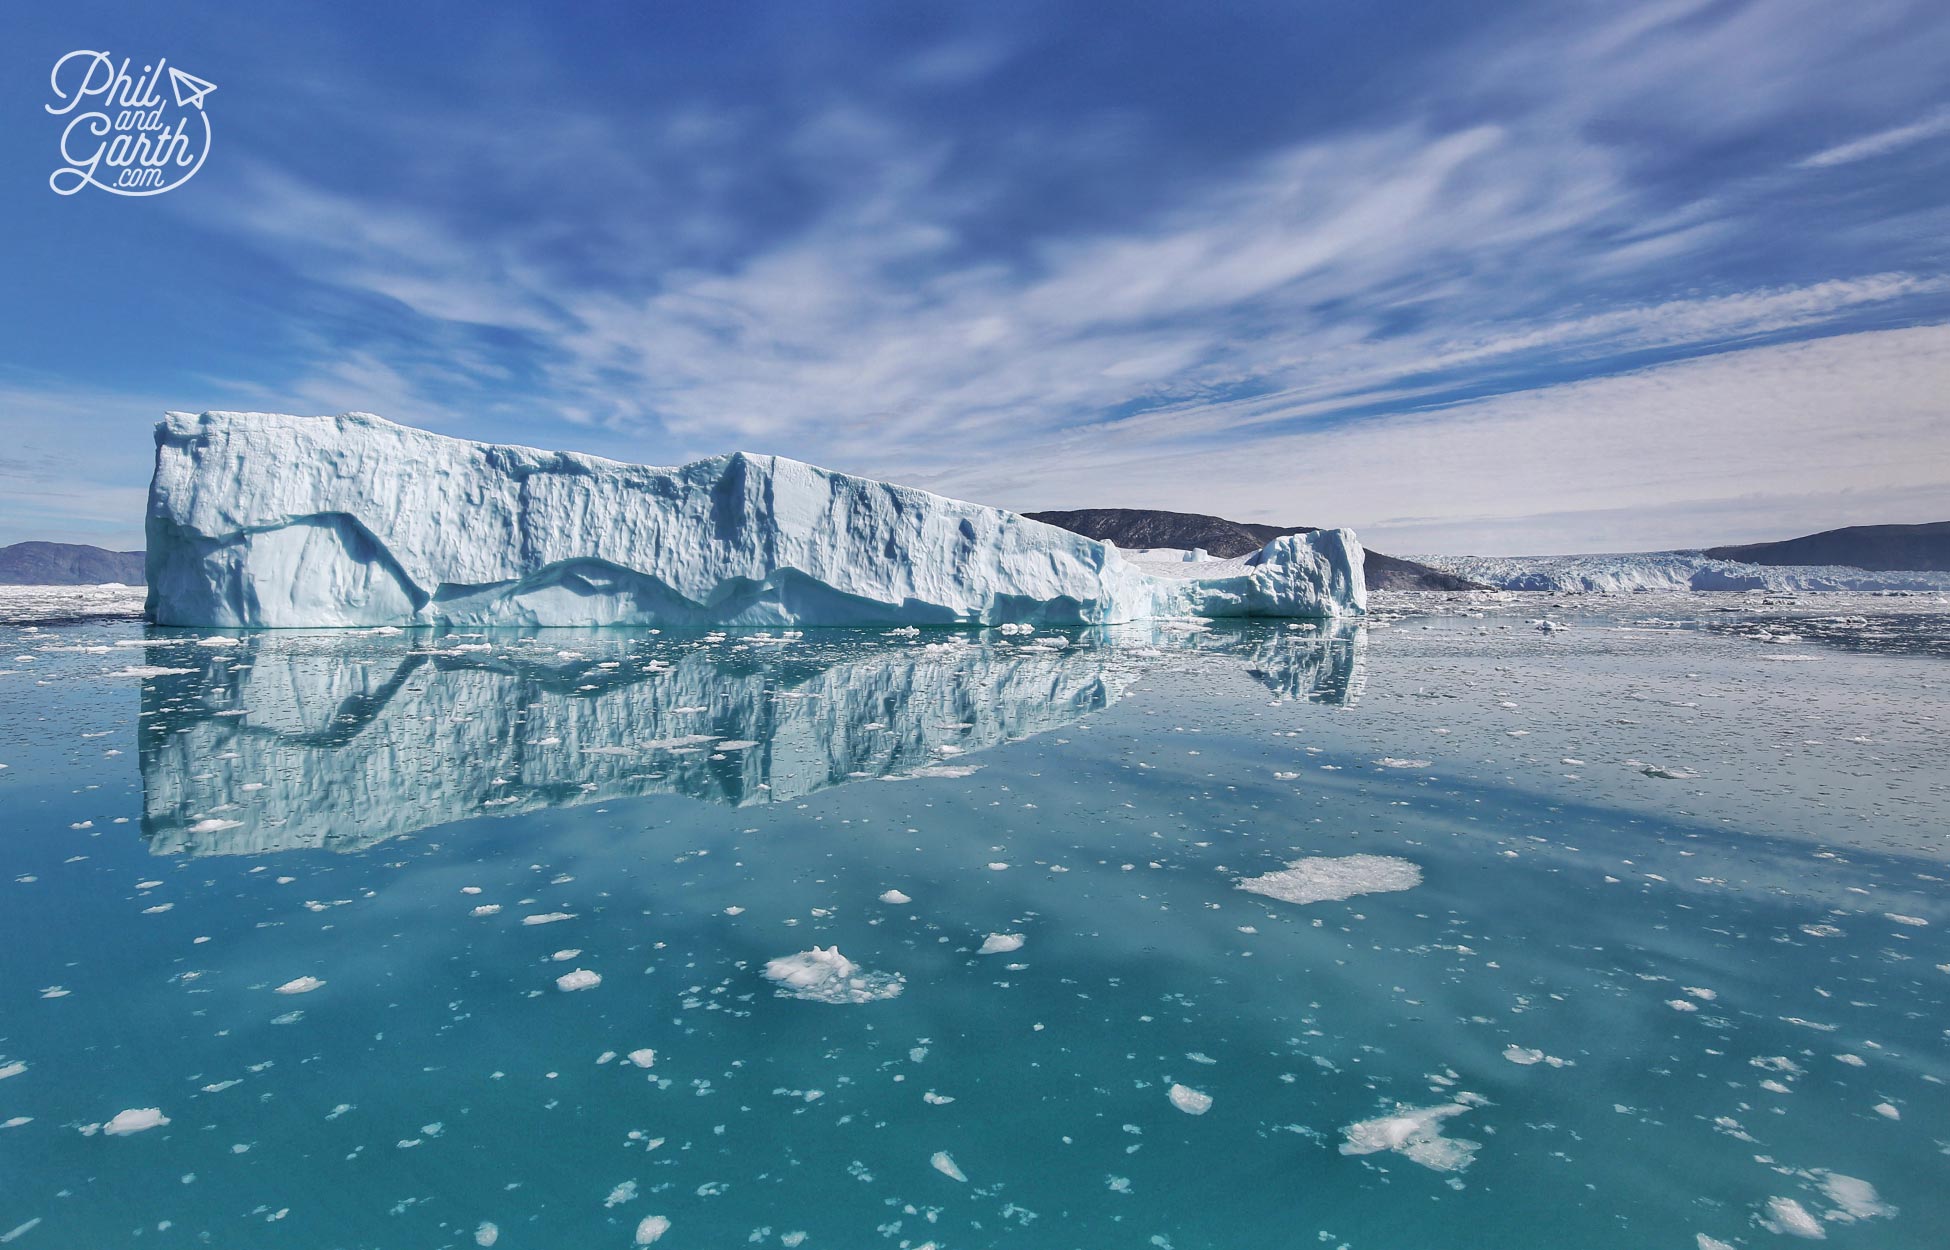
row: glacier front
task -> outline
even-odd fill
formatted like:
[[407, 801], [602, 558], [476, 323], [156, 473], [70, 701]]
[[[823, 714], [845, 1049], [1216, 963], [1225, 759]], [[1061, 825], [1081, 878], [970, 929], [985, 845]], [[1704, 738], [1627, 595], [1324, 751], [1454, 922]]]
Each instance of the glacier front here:
[[425, 625], [672, 626], [1099, 624], [1168, 617], [1343, 617], [1366, 611], [1362, 548], [1350, 530], [1330, 530], [1278, 538], [1250, 556], [1158, 573], [1127, 560], [1115, 547], [1007, 512], [775, 457], [733, 453], [670, 469], [444, 437], [358, 413], [328, 418], [206, 411], [168, 414], [156, 427], [157, 455], [147, 514], [148, 617], [160, 625], [240, 627], [353, 627]]

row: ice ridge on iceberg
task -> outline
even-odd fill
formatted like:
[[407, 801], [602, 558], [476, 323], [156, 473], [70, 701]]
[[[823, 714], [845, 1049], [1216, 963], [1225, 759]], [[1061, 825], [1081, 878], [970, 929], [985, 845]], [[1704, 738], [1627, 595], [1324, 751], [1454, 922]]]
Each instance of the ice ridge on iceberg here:
[[1349, 617], [1366, 611], [1362, 548], [1350, 530], [1278, 537], [1253, 555], [1165, 578], [1124, 559], [1118, 548], [1010, 513], [776, 457], [734, 453], [670, 469], [448, 438], [357, 413], [334, 417], [172, 412], [156, 427], [157, 456], [147, 515], [148, 616], [162, 625], [247, 627], [494, 625], [1096, 624], [1179, 616]]

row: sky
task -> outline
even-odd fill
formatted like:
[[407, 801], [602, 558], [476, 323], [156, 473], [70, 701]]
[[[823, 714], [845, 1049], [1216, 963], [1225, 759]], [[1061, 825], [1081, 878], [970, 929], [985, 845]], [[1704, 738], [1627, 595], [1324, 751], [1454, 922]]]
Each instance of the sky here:
[[[155, 421], [164, 410], [365, 411], [446, 434], [668, 464], [733, 450], [774, 453], [1008, 508], [1157, 507], [1283, 524], [1348, 525], [1382, 551], [1503, 554], [1658, 549], [1779, 538], [1845, 524], [1950, 520], [1950, 6], [1936, 0], [1158, 3], [1154, 0], [916, 3], [145, 4], [68, 1], [10, 9], [0, 64], [0, 543], [34, 538], [139, 548]], [[48, 114], [55, 62], [81, 49], [170, 63], [208, 81], [209, 156], [191, 180], [156, 197], [52, 191], [64, 118]]]

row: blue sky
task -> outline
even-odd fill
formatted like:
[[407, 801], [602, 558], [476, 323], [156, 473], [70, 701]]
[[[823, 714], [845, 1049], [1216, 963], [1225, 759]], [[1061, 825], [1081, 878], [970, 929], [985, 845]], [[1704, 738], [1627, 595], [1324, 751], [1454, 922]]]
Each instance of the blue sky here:
[[[81, 2], [13, 9], [0, 64], [0, 543], [38, 537], [139, 546], [153, 422], [162, 410], [368, 411], [443, 432], [665, 464], [736, 448], [787, 455], [1011, 508], [1148, 505], [1274, 522], [1352, 525], [1382, 550], [1491, 553], [1639, 549], [1784, 536], [1839, 524], [1950, 519], [1950, 6], [1901, 2], [1090, 4], [106, 5]], [[50, 192], [60, 122], [44, 113], [54, 60], [79, 47], [170, 62], [210, 81], [211, 157], [192, 182], [151, 199]]]

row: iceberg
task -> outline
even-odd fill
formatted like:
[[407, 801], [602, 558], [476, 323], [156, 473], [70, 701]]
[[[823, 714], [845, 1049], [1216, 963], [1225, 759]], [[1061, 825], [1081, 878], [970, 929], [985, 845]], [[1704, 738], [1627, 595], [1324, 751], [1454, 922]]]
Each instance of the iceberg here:
[[1836, 592], [1872, 593], [1886, 591], [1934, 592], [1950, 588], [1950, 571], [1880, 571], [1841, 566], [1763, 565], [1713, 557], [1697, 551], [1677, 551], [1545, 556], [1414, 556], [1413, 560], [1502, 590], [1610, 594], [1669, 591], [1807, 593]]
[[1116, 547], [1007, 512], [775, 457], [737, 452], [670, 469], [449, 438], [357, 413], [328, 418], [209, 411], [169, 414], [156, 427], [156, 461], [147, 510], [147, 615], [159, 625], [244, 628], [447, 625], [616, 626], [1103, 624], [1172, 617], [1343, 617], [1366, 611], [1362, 547], [1348, 529], [1279, 537], [1247, 557], [1163, 567], [1128, 561]]

